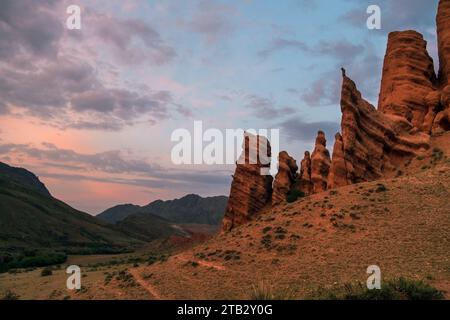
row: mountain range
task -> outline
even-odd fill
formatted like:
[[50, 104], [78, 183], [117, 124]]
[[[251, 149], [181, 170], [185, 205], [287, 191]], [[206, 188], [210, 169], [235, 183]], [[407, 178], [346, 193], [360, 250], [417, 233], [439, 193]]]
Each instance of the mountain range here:
[[[175, 201], [156, 201], [148, 206], [155, 214], [145, 210], [144, 214], [138, 214], [142, 207], [129, 205], [112, 208], [100, 217], [95, 217], [75, 209], [54, 197], [36, 175], [26, 169], [12, 167], [4, 163], [0, 163], [0, 272], [10, 268], [46, 265], [65, 261], [67, 254], [98, 254], [115, 253], [132, 251], [150, 241], [167, 238], [174, 235], [181, 236], [189, 236], [190, 232], [183, 229], [179, 222], [198, 222], [203, 221], [216, 222], [221, 220], [220, 213], [208, 220], [207, 215], [213, 212], [214, 198], [204, 199], [193, 194]], [[218, 197], [218, 202], [223, 214], [226, 198]], [[193, 213], [193, 218], [189, 217], [189, 212]]]
[[203, 198], [198, 195], [190, 194], [178, 199], [165, 201], [161, 200], [157, 200], [144, 206], [140, 206], [129, 204], [118, 205], [108, 209], [97, 215], [98, 218], [109, 223], [116, 223], [127, 219], [129, 216], [139, 214], [157, 216], [176, 223], [193, 224], [198, 224], [219, 225], [223, 217], [228, 199], [226, 196], [219, 196]]

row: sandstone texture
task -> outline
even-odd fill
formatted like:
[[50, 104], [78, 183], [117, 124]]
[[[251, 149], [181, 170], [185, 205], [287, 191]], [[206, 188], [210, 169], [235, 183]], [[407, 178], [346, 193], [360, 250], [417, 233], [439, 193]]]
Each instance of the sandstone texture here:
[[275, 205], [280, 203], [284, 201], [288, 192], [293, 188], [295, 183], [298, 169], [295, 159], [290, 156], [286, 151], [280, 152], [278, 160], [279, 162], [278, 172], [275, 178], [273, 185], [272, 204]]
[[311, 180], [313, 187], [313, 192], [315, 193], [327, 190], [327, 183], [329, 171], [331, 163], [330, 154], [326, 146], [326, 140], [325, 135], [323, 131], [319, 131], [316, 140], [315, 144], [315, 148], [311, 156]]
[[386, 114], [394, 116], [392, 118], [401, 122], [405, 120], [412, 126], [419, 127], [423, 121], [425, 116], [428, 112], [428, 107], [425, 102], [425, 97], [435, 89], [436, 78], [433, 61], [426, 49], [427, 43], [421, 34], [415, 31], [403, 31], [389, 33], [387, 48], [384, 61], [378, 110]]
[[298, 177], [298, 190], [302, 192], [306, 195], [310, 195], [311, 194], [313, 190], [313, 186], [311, 180], [311, 158], [310, 153], [309, 151], [305, 151], [304, 155], [304, 159], [301, 161], [301, 165], [300, 170]]
[[247, 222], [270, 202], [272, 194], [272, 184], [273, 180], [272, 176], [263, 174], [262, 170], [269, 168], [271, 164], [261, 163], [260, 158], [253, 158], [252, 155], [257, 155], [262, 146], [267, 149], [267, 155], [271, 156], [270, 143], [266, 138], [261, 136], [254, 136], [246, 133], [243, 144], [243, 153], [238, 161], [235, 173], [233, 177], [229, 198], [221, 228], [225, 231], [229, 231], [236, 226], [240, 225]]
[[363, 98], [354, 81], [349, 78], [344, 68], [342, 68], [341, 110], [342, 114], [340, 132], [336, 134], [332, 157], [328, 151], [324, 132], [319, 131], [312, 154], [306, 151], [298, 175], [296, 162], [285, 152], [280, 153], [280, 168], [275, 180], [272, 191], [272, 178], [258, 174], [260, 166], [238, 165], [232, 185], [230, 199], [224, 221], [224, 229], [227, 230], [248, 220], [272, 200], [272, 204], [276, 205], [285, 200], [286, 194], [293, 188], [308, 195], [351, 184], [371, 181], [404, 174], [399, 168], [404, 168], [414, 159], [426, 154], [430, 149], [430, 140], [450, 130], [450, 0], [440, 0], [436, 19], [438, 42], [439, 72], [436, 76], [433, 61], [427, 51], [427, 43], [421, 34], [412, 30], [390, 32], [384, 60], [378, 105], [377, 109]]

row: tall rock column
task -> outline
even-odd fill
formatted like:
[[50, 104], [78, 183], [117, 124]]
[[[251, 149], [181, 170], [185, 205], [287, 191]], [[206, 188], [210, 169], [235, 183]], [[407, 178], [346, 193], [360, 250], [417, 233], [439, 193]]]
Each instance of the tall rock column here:
[[[267, 156], [271, 157], [271, 150], [269, 141], [264, 137], [260, 136], [256, 136], [246, 133], [243, 144], [243, 152], [237, 164], [231, 187], [229, 198], [222, 224], [223, 231], [229, 231], [235, 227], [251, 220], [264, 207], [270, 202], [272, 194], [272, 185], [273, 179], [271, 175], [262, 175], [262, 169], [269, 168], [270, 164], [261, 163], [259, 152], [262, 149], [267, 148]], [[256, 158], [251, 155], [258, 155]]]
[[438, 46], [440, 65], [439, 75], [440, 97], [440, 104], [437, 109], [436, 116], [433, 123], [432, 129], [432, 133], [439, 133], [450, 130], [450, 0], [441, 0], [439, 3], [438, 11], [436, 19], [437, 26]]
[[439, 76], [440, 84], [444, 86], [448, 85], [450, 80], [450, 0], [440, 0], [436, 19], [437, 29], [438, 44], [439, 60], [440, 69], [439, 70]]
[[278, 172], [275, 178], [273, 186], [272, 205], [278, 204], [286, 200], [286, 195], [292, 188], [295, 183], [298, 167], [295, 160], [285, 151], [281, 151], [279, 155], [279, 165]]
[[326, 147], [326, 140], [325, 135], [323, 131], [319, 131], [316, 139], [315, 148], [312, 154], [311, 159], [311, 181], [313, 185], [313, 192], [316, 193], [321, 192], [327, 190], [327, 183], [330, 166], [331, 163], [330, 154]]
[[328, 189], [336, 188], [343, 186], [350, 184], [347, 178], [347, 167], [344, 155], [344, 150], [343, 139], [340, 133], [335, 134], [335, 142], [333, 150], [332, 159], [329, 176], [328, 177]]
[[298, 189], [306, 195], [308, 195], [312, 194], [313, 190], [313, 186], [311, 180], [311, 158], [310, 153], [309, 151], [305, 151], [304, 155], [304, 159], [301, 161], [301, 165], [300, 170], [298, 177]]
[[433, 62], [426, 49], [427, 43], [421, 34], [414, 30], [392, 32], [389, 34], [387, 48], [384, 61], [378, 109], [406, 128], [411, 125], [416, 128], [421, 129], [424, 119], [430, 108], [426, 103], [424, 99], [429, 93], [435, 90], [436, 78]]

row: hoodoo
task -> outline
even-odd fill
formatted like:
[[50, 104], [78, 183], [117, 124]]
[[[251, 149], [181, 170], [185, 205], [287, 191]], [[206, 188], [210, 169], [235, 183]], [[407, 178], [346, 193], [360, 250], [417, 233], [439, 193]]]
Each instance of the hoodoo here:
[[256, 136], [246, 133], [243, 144], [243, 152], [237, 166], [233, 179], [229, 198], [222, 224], [222, 229], [227, 232], [234, 227], [249, 221], [265, 206], [270, 202], [272, 194], [272, 184], [273, 180], [272, 176], [262, 174], [261, 169], [270, 167], [270, 163], [266, 164], [261, 163], [259, 155], [253, 162], [249, 160], [250, 155], [257, 155], [261, 146], [267, 147], [267, 156], [271, 157], [271, 150], [269, 141], [264, 137], [260, 136]]
[[295, 183], [298, 167], [295, 160], [285, 151], [279, 153], [279, 161], [278, 172], [275, 178], [273, 186], [272, 203], [273, 205], [278, 204], [284, 201], [288, 192], [292, 189]]
[[433, 61], [427, 51], [427, 43], [421, 34], [413, 30], [393, 32], [389, 34], [383, 69], [379, 97], [378, 110], [365, 99], [342, 67], [341, 112], [341, 131], [335, 135], [332, 159], [326, 147], [325, 134], [319, 130], [313, 153], [306, 152], [300, 166], [300, 172], [296, 175], [297, 167], [294, 160], [285, 152], [280, 153], [280, 168], [274, 184], [274, 191], [272, 196], [271, 178], [257, 174], [258, 166], [252, 167], [238, 165], [232, 187], [227, 213], [224, 219], [224, 229], [228, 230], [242, 222], [247, 221], [269, 202], [271, 195], [273, 205], [280, 203], [291, 188], [295, 187], [306, 195], [359, 182], [371, 181], [400, 174], [400, 169], [413, 158], [426, 153], [430, 146], [431, 135], [439, 135], [450, 130], [450, 0], [440, 0], [436, 19], [439, 57], [439, 72], [436, 77]]

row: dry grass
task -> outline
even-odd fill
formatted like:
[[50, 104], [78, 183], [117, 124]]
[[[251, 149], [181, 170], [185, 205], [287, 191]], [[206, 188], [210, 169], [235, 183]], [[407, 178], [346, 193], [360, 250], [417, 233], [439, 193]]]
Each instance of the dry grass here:
[[[41, 278], [39, 270], [18, 274], [0, 274], [0, 294], [11, 289], [22, 298], [44, 299], [48, 298], [61, 299], [68, 296], [73, 299], [149, 299], [156, 296], [162, 299], [294, 299], [311, 298], [319, 289], [332, 291], [350, 284], [365, 283], [368, 276], [365, 271], [369, 265], [379, 265], [382, 273], [382, 284], [389, 279], [405, 278], [409, 281], [422, 281], [444, 292], [446, 299], [450, 298], [450, 212], [450, 134], [436, 138], [434, 142], [442, 153], [431, 150], [420, 159], [415, 159], [401, 170], [405, 174], [390, 179], [353, 185], [303, 198], [293, 203], [287, 203], [274, 208], [267, 208], [257, 219], [226, 234], [221, 234], [204, 243], [151, 265], [141, 264], [140, 268], [133, 268], [133, 264], [127, 265], [132, 275], [139, 276], [139, 286], [123, 287], [114, 279], [105, 285], [105, 272], [120, 271], [125, 266], [107, 266], [86, 272], [87, 277], [82, 279], [87, 291], [77, 294], [65, 291], [66, 275], [63, 270], [55, 270], [51, 276]], [[421, 166], [430, 166], [422, 171]]]

